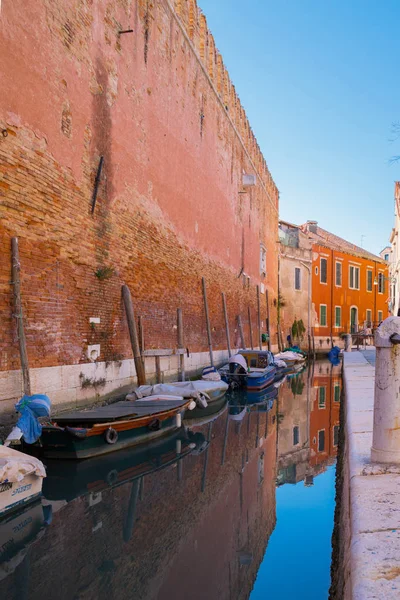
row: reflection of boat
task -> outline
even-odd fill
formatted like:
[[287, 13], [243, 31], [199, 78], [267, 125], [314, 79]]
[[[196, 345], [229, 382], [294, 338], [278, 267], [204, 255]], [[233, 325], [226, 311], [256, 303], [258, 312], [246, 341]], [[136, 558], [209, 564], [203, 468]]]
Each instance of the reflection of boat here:
[[253, 405], [255, 404], [259, 405], [264, 404], [269, 406], [268, 410], [271, 408], [274, 400], [278, 395], [278, 388], [274, 386], [271, 386], [266, 389], [255, 392], [247, 392], [246, 398], [249, 405]]
[[157, 396], [134, 402], [120, 402], [86, 411], [77, 411], [57, 416], [52, 424], [43, 427], [40, 444], [44, 456], [51, 458], [72, 458], [76, 459], [85, 458], [106, 454], [114, 451], [149, 442], [181, 427], [183, 414], [191, 402], [178, 396]]
[[51, 513], [51, 507], [44, 507], [38, 499], [36, 502], [26, 507], [3, 518], [0, 522], [0, 581], [12, 573], [21, 563], [24, 559], [28, 551], [30, 546], [44, 535], [45, 530], [44, 527], [49, 521]]
[[154, 441], [151, 445], [133, 447], [106, 456], [96, 457], [81, 461], [46, 460], [47, 476], [43, 488], [43, 494], [49, 500], [57, 500], [64, 499], [69, 501], [77, 497], [92, 493], [97, 493], [132, 481], [176, 463], [204, 443], [204, 435], [180, 429], [161, 439]]
[[[206, 409], [201, 410], [201, 414], [198, 418], [192, 419], [191, 413], [188, 414], [189, 419], [187, 424], [191, 427], [198, 427], [209, 423], [216, 420], [223, 414], [227, 411], [228, 401], [227, 397], [224, 396], [222, 406], [217, 410], [210, 412]], [[185, 419], [186, 421], [186, 414]]]

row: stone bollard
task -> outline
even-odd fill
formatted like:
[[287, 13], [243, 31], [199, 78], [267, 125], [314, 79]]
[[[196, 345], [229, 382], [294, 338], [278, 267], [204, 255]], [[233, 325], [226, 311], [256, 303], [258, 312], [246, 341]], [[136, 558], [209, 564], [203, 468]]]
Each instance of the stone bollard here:
[[373, 438], [371, 453], [371, 461], [382, 463], [400, 463], [400, 344], [400, 317], [393, 316], [384, 320], [375, 333], [376, 357]]
[[351, 334], [347, 334], [344, 336], [345, 344], [345, 352], [351, 352], [352, 348], [352, 338]]

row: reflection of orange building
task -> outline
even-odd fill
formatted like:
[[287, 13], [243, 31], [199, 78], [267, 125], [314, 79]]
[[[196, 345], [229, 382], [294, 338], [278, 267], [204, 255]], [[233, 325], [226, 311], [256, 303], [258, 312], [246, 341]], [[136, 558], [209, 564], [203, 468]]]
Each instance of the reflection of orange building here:
[[381, 258], [334, 235], [319, 227], [315, 221], [309, 221], [301, 227], [313, 243], [312, 280], [312, 299], [314, 311], [315, 335], [320, 340], [319, 345], [330, 345], [330, 337], [337, 343], [341, 332], [355, 332], [367, 325], [372, 327], [388, 316], [388, 300], [390, 292], [388, 286], [388, 263]]
[[339, 429], [339, 420], [341, 389], [342, 383], [340, 373], [340, 367], [333, 367], [330, 363], [322, 364], [316, 363], [313, 381], [313, 390], [310, 417], [310, 445], [311, 449], [310, 466], [314, 468], [313, 471], [319, 471], [314, 467], [320, 467], [330, 462], [330, 459], [337, 455], [337, 449]]

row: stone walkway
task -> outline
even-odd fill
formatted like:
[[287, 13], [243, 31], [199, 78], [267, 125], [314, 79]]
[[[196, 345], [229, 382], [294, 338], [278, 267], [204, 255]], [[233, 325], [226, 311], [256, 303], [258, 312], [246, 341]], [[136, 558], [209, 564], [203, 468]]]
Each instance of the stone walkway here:
[[348, 525], [344, 527], [342, 533], [345, 537], [345, 568], [346, 577], [345, 600], [400, 599], [400, 466], [370, 464], [370, 453], [372, 442], [375, 365], [375, 349], [369, 349], [361, 352], [344, 353], [345, 420], [346, 449], [344, 471], [344, 490], [345, 521]]

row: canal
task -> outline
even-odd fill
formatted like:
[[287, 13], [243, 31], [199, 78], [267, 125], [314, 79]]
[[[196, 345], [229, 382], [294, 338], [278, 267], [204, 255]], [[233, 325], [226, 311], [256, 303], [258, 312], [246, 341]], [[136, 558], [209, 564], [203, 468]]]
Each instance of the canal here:
[[137, 600], [236, 600], [327, 599], [330, 581], [331, 539], [333, 524], [335, 465], [338, 436], [341, 382], [340, 367], [334, 367], [327, 361], [318, 361], [301, 373], [288, 377], [276, 391], [271, 389], [261, 398], [236, 392], [218, 414], [189, 424], [189, 432], [166, 440], [153, 447], [80, 462], [49, 463], [44, 488], [45, 501], [0, 524], [0, 577], [3, 597], [12, 600], [80, 600], [133, 598]]

